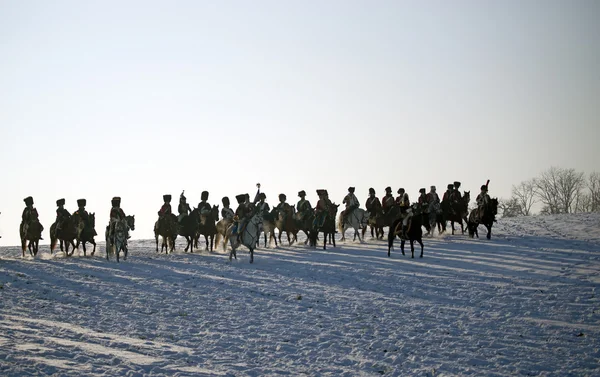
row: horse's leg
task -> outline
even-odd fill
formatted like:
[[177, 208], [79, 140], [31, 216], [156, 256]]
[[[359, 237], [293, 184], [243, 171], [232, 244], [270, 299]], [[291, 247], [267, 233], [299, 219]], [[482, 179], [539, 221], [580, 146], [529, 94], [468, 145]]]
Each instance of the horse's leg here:
[[286, 234], [288, 241], [289, 246], [291, 246], [292, 243], [291, 242], [289, 234], [289, 231], [286, 231]]
[[462, 218], [460, 219], [461, 231], [464, 236], [464, 228]]
[[94, 256], [96, 248], [96, 244], [94, 240], [92, 238], [89, 242], [93, 245], [93, 250], [91, 254], [91, 256]]
[[405, 244], [405, 240], [403, 239], [401, 239], [401, 249], [403, 257], [405, 255], [404, 248]]
[[[324, 231], [323, 233], [324, 237], [323, 246], [323, 250], [326, 250], [327, 240], [327, 236], [328, 236], [327, 232]], [[318, 236], [318, 233], [317, 234]]]
[[204, 238], [205, 236], [205, 242], [206, 246], [205, 247], [205, 251], [208, 251], [209, 250], [208, 237], [205, 233]]
[[255, 248], [250, 248], [250, 259], [249, 263], [253, 263], [254, 249]]
[[491, 239], [492, 225], [489, 225], [485, 224], [486, 227], [488, 231], [487, 234], [487, 239], [489, 240]]
[[[159, 252], [158, 247], [158, 240], [159, 236], [156, 232], [155, 234], [156, 250], [157, 254]], [[162, 244], [161, 246], [161, 253], [162, 251]]]
[[423, 248], [424, 250], [422, 239], [420, 238], [418, 238], [417, 241], [421, 247], [421, 251], [420, 258], [423, 258]]
[[412, 239], [410, 239], [411, 254], [411, 258], [415, 259], [414, 258], [414, 240]]
[[[82, 243], [82, 248], [84, 253], [84, 257], [86, 257], [86, 251], [85, 242]], [[79, 244], [79, 240], [78, 240], [76, 248], [78, 248]]]

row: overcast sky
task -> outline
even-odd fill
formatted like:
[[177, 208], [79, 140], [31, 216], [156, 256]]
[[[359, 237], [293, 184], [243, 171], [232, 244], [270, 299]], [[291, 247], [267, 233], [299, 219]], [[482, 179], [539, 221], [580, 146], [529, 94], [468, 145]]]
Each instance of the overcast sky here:
[[173, 194], [175, 205], [182, 188], [193, 206], [199, 203], [201, 190], [210, 190], [209, 203], [220, 203], [221, 197], [254, 191], [259, 181], [272, 205], [281, 191], [295, 204], [298, 190], [305, 189], [314, 205], [317, 188], [327, 188], [333, 201], [341, 202], [348, 186], [354, 186], [363, 207], [370, 186], [381, 196], [386, 186], [404, 187], [415, 201], [419, 188], [437, 184], [439, 191], [456, 179], [474, 193], [489, 178], [491, 196], [509, 197], [510, 187], [554, 165], [589, 172], [600, 169], [600, 1], [433, 1], [16, 1], [0, 1], [0, 160], [1, 164], [0, 245], [18, 245], [18, 227], [26, 196], [33, 196], [48, 240], [58, 198], [66, 198], [68, 210], [75, 211], [77, 198], [87, 198], [89, 212], [97, 212], [98, 233], [108, 222], [111, 197], [121, 195], [124, 212], [137, 215], [133, 238], [149, 238], [165, 193]]

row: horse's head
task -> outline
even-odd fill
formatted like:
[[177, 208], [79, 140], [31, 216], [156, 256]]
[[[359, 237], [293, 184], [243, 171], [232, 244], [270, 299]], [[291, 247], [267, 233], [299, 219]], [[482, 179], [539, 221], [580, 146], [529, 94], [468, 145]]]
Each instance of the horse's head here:
[[90, 213], [88, 217], [89, 221], [90, 224], [93, 229], [95, 226], [95, 213]]
[[128, 215], [130, 216], [126, 216], [125, 221], [126, 219], [127, 225], [131, 230], [135, 230], [135, 215]]
[[331, 216], [334, 217], [337, 215], [338, 209], [340, 205], [339, 204], [331, 203], [331, 204], [328, 209]]
[[219, 205], [213, 205], [212, 210], [212, 215], [215, 221], [219, 221]]
[[494, 218], [497, 214], [498, 208], [498, 199], [496, 198], [494, 198], [489, 201], [489, 207], [490, 211]]
[[470, 201], [470, 191], [465, 191], [463, 197], [463, 201], [468, 205]]

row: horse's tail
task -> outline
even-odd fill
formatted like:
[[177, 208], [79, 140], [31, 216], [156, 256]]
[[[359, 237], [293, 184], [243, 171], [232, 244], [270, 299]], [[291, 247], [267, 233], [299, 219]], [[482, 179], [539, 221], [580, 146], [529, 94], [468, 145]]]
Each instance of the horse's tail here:
[[338, 217], [337, 225], [338, 227], [338, 231], [341, 233], [343, 233], [343, 217], [341, 213]]

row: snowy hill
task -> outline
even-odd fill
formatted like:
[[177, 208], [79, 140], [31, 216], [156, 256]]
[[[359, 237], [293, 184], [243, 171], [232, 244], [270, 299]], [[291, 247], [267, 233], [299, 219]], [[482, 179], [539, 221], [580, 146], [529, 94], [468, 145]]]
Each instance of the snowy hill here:
[[498, 220], [491, 241], [461, 235], [426, 238], [424, 259], [401, 255], [398, 241], [390, 259], [384, 241], [346, 242], [326, 251], [298, 245], [256, 250], [254, 264], [250, 265], [246, 251], [238, 252], [238, 260], [228, 264], [225, 252], [184, 254], [181, 246], [174, 255], [155, 254], [153, 240], [131, 242], [129, 259], [119, 264], [106, 261], [102, 245], [94, 257], [51, 255], [45, 245], [36, 259], [22, 258], [19, 248], [0, 248], [0, 376], [38, 375], [175, 376], [256, 376], [279, 375], [340, 376], [416, 375], [421, 376], [482, 375], [600, 375], [600, 299], [600, 215], [582, 214]]

